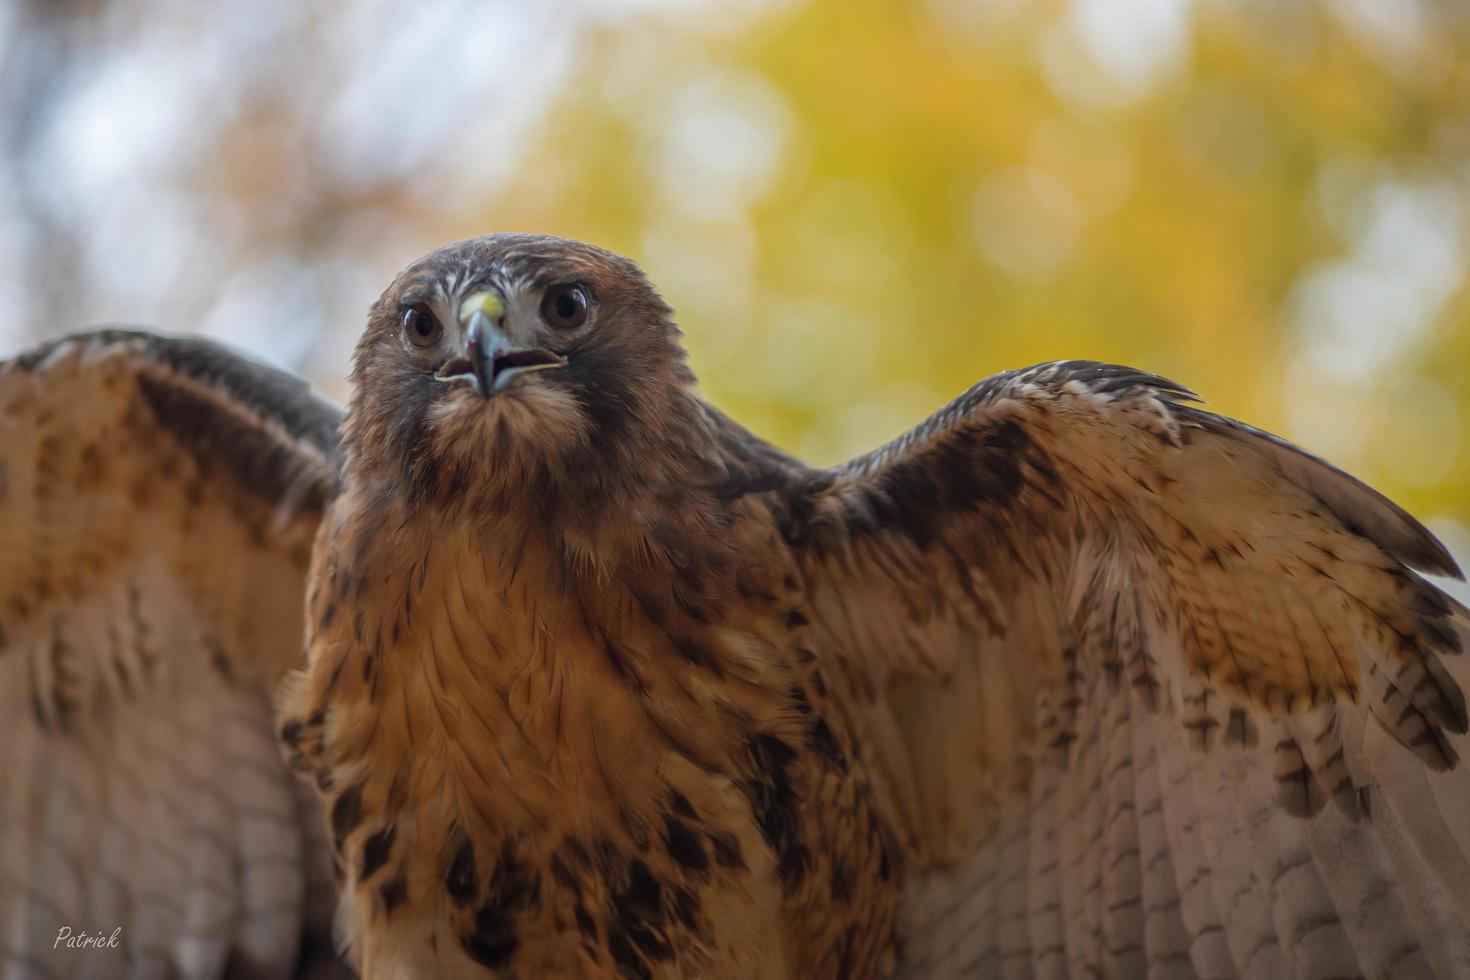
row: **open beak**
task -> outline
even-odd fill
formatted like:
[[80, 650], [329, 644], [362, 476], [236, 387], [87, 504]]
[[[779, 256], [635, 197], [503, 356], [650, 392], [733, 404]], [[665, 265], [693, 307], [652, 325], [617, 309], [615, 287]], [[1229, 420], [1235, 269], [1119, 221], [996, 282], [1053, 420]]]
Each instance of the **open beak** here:
[[502, 390], [516, 377], [527, 373], [566, 366], [567, 360], [559, 354], [542, 348], [519, 349], [512, 346], [500, 325], [504, 318], [504, 302], [498, 293], [488, 291], [473, 294], [463, 301], [460, 308], [461, 323], [465, 325], [465, 343], [461, 353], [444, 364], [434, 376], [443, 382], [470, 382], [483, 397], [488, 398]]

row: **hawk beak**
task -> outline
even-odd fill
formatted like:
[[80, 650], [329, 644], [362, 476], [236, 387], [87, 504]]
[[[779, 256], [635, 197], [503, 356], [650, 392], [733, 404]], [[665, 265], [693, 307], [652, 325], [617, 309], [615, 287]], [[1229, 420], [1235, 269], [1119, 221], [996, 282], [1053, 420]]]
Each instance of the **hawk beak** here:
[[512, 346], [500, 325], [504, 316], [504, 302], [498, 293], [486, 291], [473, 294], [463, 301], [460, 308], [460, 318], [465, 327], [465, 342], [462, 354], [446, 363], [435, 375], [440, 381], [469, 381], [483, 397], [488, 398], [502, 390], [517, 376], [536, 371], [567, 366], [567, 359], [547, 349], [517, 349]]

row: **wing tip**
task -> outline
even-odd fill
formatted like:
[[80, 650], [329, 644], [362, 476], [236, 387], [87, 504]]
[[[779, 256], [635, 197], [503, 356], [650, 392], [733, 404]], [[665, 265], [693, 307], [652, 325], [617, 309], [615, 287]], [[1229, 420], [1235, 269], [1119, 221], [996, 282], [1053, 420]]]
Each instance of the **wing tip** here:
[[1350, 533], [1374, 543], [1389, 556], [1418, 572], [1464, 581], [1466, 576], [1448, 548], [1420, 521], [1380, 491], [1336, 465], [1286, 439], [1235, 419], [1186, 406], [1179, 408], [1191, 422], [1217, 434], [1241, 440], [1258, 440], [1256, 445], [1275, 454], [1279, 472], [1318, 501]]
[[1462, 582], [1467, 579], [1464, 571], [1448, 549], [1432, 532], [1420, 525], [1419, 529], [1425, 539], [1423, 551], [1412, 561], [1405, 560], [1412, 567], [1427, 574], [1436, 575]]
[[1346, 529], [1377, 544], [1383, 551], [1409, 568], [1421, 573], [1464, 582], [1465, 575], [1459, 564], [1446, 545], [1419, 520], [1374, 488], [1349, 477], [1355, 483], [1367, 490], [1381, 507], [1387, 511], [1391, 520], [1368, 522], [1354, 520], [1355, 515], [1334, 511]]

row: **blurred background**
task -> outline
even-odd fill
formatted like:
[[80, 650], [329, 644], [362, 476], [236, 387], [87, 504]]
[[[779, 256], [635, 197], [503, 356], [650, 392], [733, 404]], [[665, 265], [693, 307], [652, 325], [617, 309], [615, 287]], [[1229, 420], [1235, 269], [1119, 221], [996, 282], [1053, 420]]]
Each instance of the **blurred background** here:
[[633, 0], [534, 3], [132, 0], [10, 1], [0, 13], [0, 355], [90, 322], [129, 321], [212, 335], [305, 375], [342, 400], [349, 354], [367, 307], [398, 269], [439, 244], [499, 229], [549, 232], [588, 240], [637, 258], [675, 307], [708, 394], [755, 430], [816, 463], [833, 463], [891, 438], [975, 380], [996, 370], [1064, 356], [1122, 361], [1171, 376], [1201, 392], [1215, 408], [1285, 434], [1374, 482], [1429, 522], [1461, 556], [1470, 555], [1470, 6], [1456, 0]]

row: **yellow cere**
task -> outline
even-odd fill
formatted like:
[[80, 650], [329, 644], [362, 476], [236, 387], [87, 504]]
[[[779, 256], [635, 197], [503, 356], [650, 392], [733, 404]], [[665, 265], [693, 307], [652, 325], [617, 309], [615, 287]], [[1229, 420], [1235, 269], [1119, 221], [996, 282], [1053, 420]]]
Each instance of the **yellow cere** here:
[[466, 323], [473, 314], [478, 311], [485, 313], [488, 318], [495, 320], [504, 314], [504, 303], [502, 297], [495, 291], [483, 291], [472, 294], [464, 299], [460, 305], [459, 316], [461, 323]]

